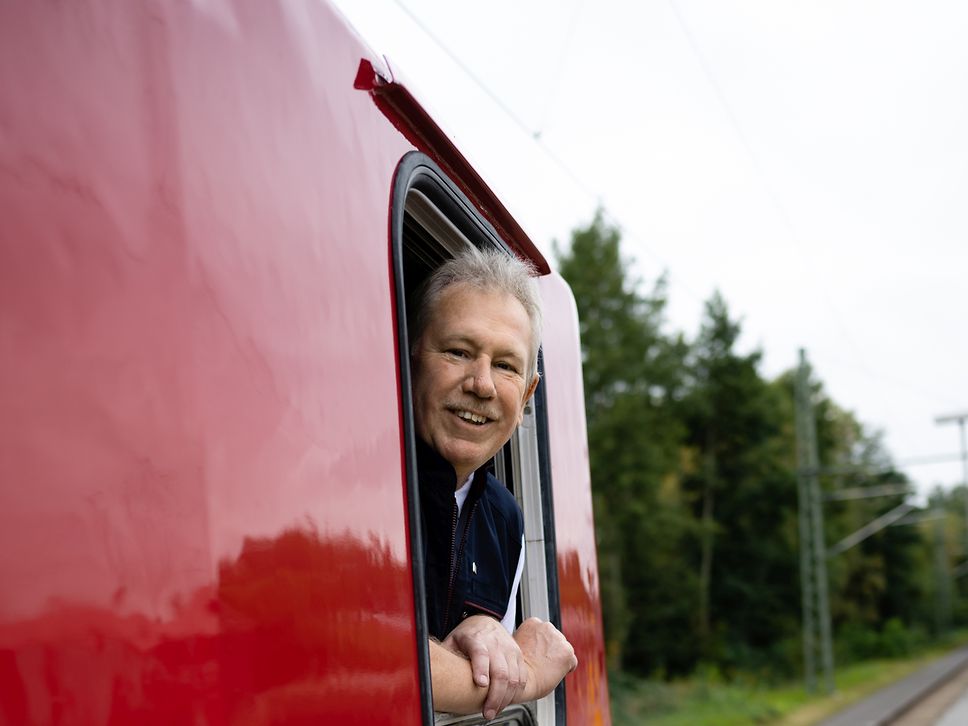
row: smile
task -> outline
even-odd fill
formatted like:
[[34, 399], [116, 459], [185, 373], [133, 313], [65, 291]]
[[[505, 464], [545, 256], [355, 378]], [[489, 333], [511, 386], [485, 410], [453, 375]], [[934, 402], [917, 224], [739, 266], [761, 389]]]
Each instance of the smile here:
[[457, 410], [453, 412], [461, 419], [477, 425], [483, 425], [489, 420], [487, 417], [464, 410]]

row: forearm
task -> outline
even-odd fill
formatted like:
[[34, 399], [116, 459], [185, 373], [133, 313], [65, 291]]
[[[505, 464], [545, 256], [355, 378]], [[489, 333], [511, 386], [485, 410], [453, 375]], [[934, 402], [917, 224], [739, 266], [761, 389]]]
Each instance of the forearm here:
[[489, 688], [477, 686], [473, 681], [470, 661], [452, 652], [434, 641], [429, 641], [431, 675], [434, 710], [458, 714], [469, 714], [481, 711]]
[[[488, 686], [478, 686], [474, 683], [470, 661], [431, 640], [429, 644], [433, 703], [433, 710], [457, 714], [468, 714], [481, 712], [488, 692]], [[553, 689], [560, 679], [560, 674], [556, 672], [548, 674], [537, 672], [533, 664], [526, 664], [529, 674], [525, 685], [511, 703], [523, 703], [541, 698]]]

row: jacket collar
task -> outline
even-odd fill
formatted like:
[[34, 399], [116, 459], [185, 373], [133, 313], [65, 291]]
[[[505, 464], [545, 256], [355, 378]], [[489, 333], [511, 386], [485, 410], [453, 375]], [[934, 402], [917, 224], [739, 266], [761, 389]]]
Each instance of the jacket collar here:
[[[457, 487], [457, 476], [454, 467], [426, 442], [416, 437], [417, 467], [421, 499], [431, 498], [438, 506], [445, 503], [449, 506], [453, 501], [453, 494]], [[468, 501], [475, 499], [483, 492], [490, 463], [488, 462], [474, 473], [471, 488], [468, 494]]]

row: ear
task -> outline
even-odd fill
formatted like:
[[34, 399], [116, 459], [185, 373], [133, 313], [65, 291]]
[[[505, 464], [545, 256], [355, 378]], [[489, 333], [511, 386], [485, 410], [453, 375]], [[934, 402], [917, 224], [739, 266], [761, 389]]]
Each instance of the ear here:
[[526, 403], [530, 400], [533, 395], [541, 377], [536, 373], [531, 383], [525, 393], [522, 399], [517, 421], [517, 425], [520, 425], [523, 419], [524, 408]]
[[525, 393], [523, 398], [522, 403], [523, 404], [530, 400], [534, 393], [539, 382], [540, 378], [540, 374], [535, 373], [530, 385]]

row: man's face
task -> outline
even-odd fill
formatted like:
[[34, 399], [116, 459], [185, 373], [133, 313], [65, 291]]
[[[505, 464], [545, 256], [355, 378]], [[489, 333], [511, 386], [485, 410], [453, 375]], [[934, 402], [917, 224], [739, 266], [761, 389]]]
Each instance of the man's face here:
[[526, 382], [531, 336], [530, 322], [524, 307], [512, 296], [499, 292], [485, 291], [463, 283], [446, 288], [431, 313], [429, 323], [417, 343], [413, 359], [413, 391], [415, 420], [418, 435], [455, 467], [458, 484], [495, 454], [509, 438], [521, 420], [524, 406], [534, 389], [537, 379], [528, 387]]

